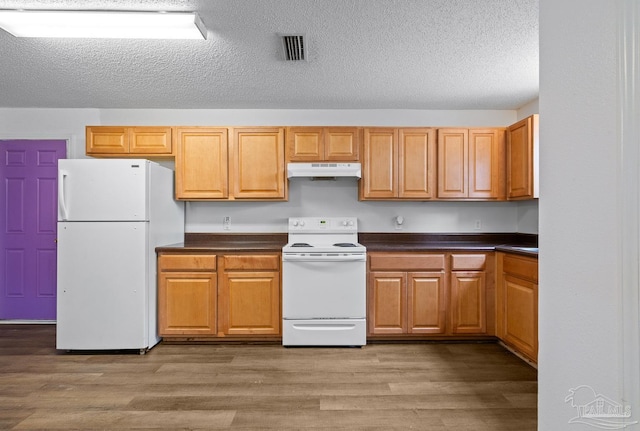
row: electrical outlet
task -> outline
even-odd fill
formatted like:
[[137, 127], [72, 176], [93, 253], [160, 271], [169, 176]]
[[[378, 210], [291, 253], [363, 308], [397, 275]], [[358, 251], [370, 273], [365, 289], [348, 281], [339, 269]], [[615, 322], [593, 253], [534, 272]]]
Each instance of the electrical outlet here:
[[229, 216], [225, 216], [223, 219], [223, 229], [226, 230], [230, 230], [231, 221]]
[[474, 224], [475, 230], [481, 230], [482, 226], [481, 220], [477, 219], [479, 220], [475, 220], [475, 226]]
[[395, 222], [395, 229], [398, 230], [403, 230], [404, 218], [403, 216], [396, 216], [394, 220]]

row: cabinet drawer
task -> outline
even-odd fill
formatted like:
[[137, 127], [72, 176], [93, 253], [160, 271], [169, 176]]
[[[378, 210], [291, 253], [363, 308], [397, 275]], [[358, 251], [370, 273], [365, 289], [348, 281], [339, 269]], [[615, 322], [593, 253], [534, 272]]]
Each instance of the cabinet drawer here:
[[445, 267], [445, 254], [423, 254], [395, 253], [393, 254], [370, 254], [369, 258], [371, 270], [396, 270], [413, 271], [436, 270], [443, 270]]
[[503, 262], [503, 272], [511, 275], [535, 282], [537, 283], [538, 279], [538, 263], [535, 259], [505, 254]]
[[451, 257], [451, 270], [485, 270], [486, 255], [484, 254], [452, 254]]
[[159, 256], [159, 271], [186, 270], [208, 270], [206, 271], [216, 270], [216, 254], [185, 254], [163, 255], [165, 254]]
[[225, 270], [279, 270], [280, 255], [225, 255], [223, 258]]

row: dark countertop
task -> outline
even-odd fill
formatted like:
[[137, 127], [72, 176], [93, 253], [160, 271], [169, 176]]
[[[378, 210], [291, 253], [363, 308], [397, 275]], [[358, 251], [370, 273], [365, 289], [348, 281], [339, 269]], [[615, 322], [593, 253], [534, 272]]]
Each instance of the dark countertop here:
[[248, 234], [237, 234], [233, 233], [227, 234], [191, 233], [185, 233], [185, 242], [157, 247], [155, 252], [173, 252], [177, 251], [186, 252], [203, 252], [201, 251], [214, 252], [232, 251], [241, 252], [280, 252], [282, 248], [287, 242], [287, 234], [266, 234], [262, 233]]
[[359, 233], [359, 242], [366, 246], [368, 251], [374, 252], [411, 251], [433, 251], [437, 250], [448, 251], [491, 251], [498, 250], [532, 256], [537, 256], [537, 235], [533, 234], [507, 233], [463, 234], [456, 233], [452, 234], [399, 233]]
[[[492, 251], [496, 250], [537, 257], [537, 234], [505, 233], [465, 234], [389, 233], [359, 233], [359, 242], [366, 247], [367, 251], [386, 252], [431, 251], [439, 250], [446, 251]], [[227, 234], [209, 233], [185, 233], [185, 242], [157, 247], [155, 252], [280, 252], [282, 248], [287, 242], [287, 233], [269, 234], [265, 233], [245, 234], [231, 233]]]
[[526, 246], [506, 244], [504, 245], [495, 246], [495, 250], [505, 252], [512, 253], [534, 257], [538, 257], [539, 250], [537, 246]]

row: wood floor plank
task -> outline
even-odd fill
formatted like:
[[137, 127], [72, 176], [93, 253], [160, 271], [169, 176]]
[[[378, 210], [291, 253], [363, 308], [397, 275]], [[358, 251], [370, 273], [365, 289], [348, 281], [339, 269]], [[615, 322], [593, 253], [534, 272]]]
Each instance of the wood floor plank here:
[[285, 348], [279, 345], [201, 344], [159, 344], [143, 356], [133, 352], [67, 352], [55, 350], [55, 325], [0, 325], [0, 430], [84, 430], [88, 429], [165, 431], [178, 429], [201, 430], [215, 429], [242, 430], [400, 430], [449, 431], [453, 430], [496, 431], [508, 430], [533, 431], [537, 426], [537, 371], [496, 343], [378, 343], [359, 348]]

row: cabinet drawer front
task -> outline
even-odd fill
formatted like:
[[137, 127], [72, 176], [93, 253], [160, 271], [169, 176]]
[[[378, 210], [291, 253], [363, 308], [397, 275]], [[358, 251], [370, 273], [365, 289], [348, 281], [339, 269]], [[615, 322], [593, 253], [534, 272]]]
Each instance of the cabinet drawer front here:
[[453, 254], [451, 257], [451, 270], [485, 270], [486, 255], [484, 254]]
[[538, 281], [538, 264], [536, 259], [510, 255], [505, 255], [503, 263], [503, 272], [509, 274], [536, 282]]
[[185, 270], [185, 269], [192, 270], [216, 270], [216, 255], [212, 254], [176, 254], [174, 255], [161, 255], [159, 258], [159, 267], [160, 271]]
[[382, 255], [370, 254], [370, 270], [400, 270], [413, 271], [436, 270], [441, 270], [445, 268], [445, 254], [418, 254], [399, 253], [395, 254], [380, 254]]
[[223, 257], [224, 261], [224, 270], [279, 270], [280, 255], [226, 255]]

